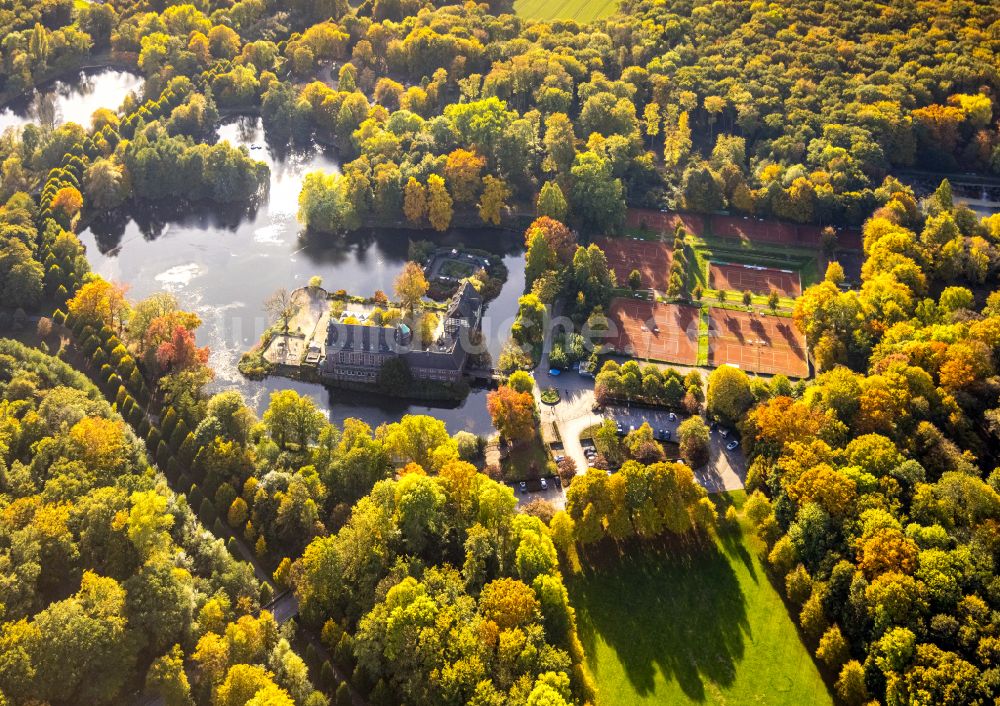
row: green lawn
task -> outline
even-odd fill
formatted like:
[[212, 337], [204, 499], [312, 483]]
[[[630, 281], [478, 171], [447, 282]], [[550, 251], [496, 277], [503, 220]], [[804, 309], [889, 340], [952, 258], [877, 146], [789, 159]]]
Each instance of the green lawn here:
[[[580, 634], [599, 692], [597, 706], [709, 704], [830, 705], [831, 697], [814, 662], [803, 645], [781, 599], [766, 576], [753, 548], [754, 538], [732, 537], [709, 546], [661, 546], [632, 551], [625, 558], [602, 562], [600, 571], [589, 570], [568, 580], [572, 603], [576, 608]], [[731, 499], [741, 503], [742, 492]]]
[[502, 463], [504, 478], [508, 481], [528, 480], [538, 478], [546, 474], [547, 463], [552, 459], [547, 447], [539, 434], [535, 434], [531, 439], [526, 439], [511, 445], [507, 456]]
[[529, 19], [542, 20], [569, 19], [584, 23], [609, 16], [617, 9], [617, 0], [514, 0], [514, 10], [520, 15]]

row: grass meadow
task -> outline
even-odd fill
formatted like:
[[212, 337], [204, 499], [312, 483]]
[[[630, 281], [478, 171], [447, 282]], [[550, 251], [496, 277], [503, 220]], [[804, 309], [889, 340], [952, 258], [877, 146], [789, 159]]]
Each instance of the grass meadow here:
[[[568, 579], [568, 584], [588, 662], [599, 690], [598, 706], [642, 706], [656, 704], [767, 704], [771, 706], [827, 706], [833, 702], [818, 668], [803, 643], [781, 597], [766, 576], [755, 546], [757, 539], [738, 532], [707, 543], [635, 545], [615, 557], [607, 544], [582, 562], [594, 567]], [[743, 492], [714, 497], [723, 510], [728, 502], [743, 503]]]
[[518, 14], [529, 19], [542, 20], [571, 19], [583, 23], [606, 17], [612, 14], [617, 8], [617, 0], [515, 0], [514, 7]]

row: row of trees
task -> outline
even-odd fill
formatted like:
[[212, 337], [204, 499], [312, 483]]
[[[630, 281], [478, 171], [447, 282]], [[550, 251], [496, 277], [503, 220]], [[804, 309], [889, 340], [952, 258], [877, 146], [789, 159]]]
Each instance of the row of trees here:
[[617, 473], [609, 475], [601, 469], [591, 469], [585, 474], [574, 479], [567, 492], [566, 510], [552, 519], [552, 530], [568, 540], [567, 551], [573, 543], [585, 546], [606, 538], [619, 542], [635, 537], [651, 539], [664, 534], [682, 535], [712, 529], [716, 521], [715, 506], [695, 479], [692, 469], [685, 464], [662, 462], [645, 465], [634, 460], [627, 460]]
[[595, 380], [595, 398], [601, 405], [617, 400], [664, 406], [677, 409], [684, 408], [690, 413], [696, 413], [705, 397], [701, 374], [695, 369], [684, 375], [672, 368], [663, 369], [653, 364], [642, 366], [634, 360], [621, 364], [609, 359], [603, 365]]
[[[3, 668], [0, 672], [0, 693], [13, 704], [42, 699], [52, 702], [120, 703], [142, 679], [170, 703], [229, 703], [238, 683], [245, 700], [265, 693], [273, 704], [323, 704], [323, 697], [313, 693], [305, 664], [290, 651], [286, 637], [267, 612], [253, 619], [261, 591], [250, 567], [233, 559], [220, 541], [205, 533], [183, 498], [170, 492], [162, 476], [150, 471], [141, 442], [90, 382], [63, 362], [4, 339], [0, 344], [0, 423], [7, 431], [0, 449], [3, 494], [7, 500], [0, 521], [3, 538]], [[202, 677], [194, 688], [189, 673]]]

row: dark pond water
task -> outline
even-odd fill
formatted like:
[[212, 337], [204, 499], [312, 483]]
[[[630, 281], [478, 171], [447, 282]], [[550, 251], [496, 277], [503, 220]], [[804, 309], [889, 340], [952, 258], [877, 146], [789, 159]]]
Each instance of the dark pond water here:
[[509, 331], [524, 284], [523, 254], [517, 238], [498, 232], [452, 232], [444, 234], [379, 231], [343, 237], [305, 238], [296, 219], [298, 193], [304, 175], [312, 170], [337, 171], [336, 159], [318, 147], [298, 152], [281, 152], [268, 146], [257, 118], [243, 118], [219, 127], [219, 139], [248, 147], [255, 158], [266, 161], [272, 170], [269, 194], [254, 210], [233, 213], [216, 211], [129, 214], [109, 223], [95, 223], [81, 234], [92, 268], [107, 279], [126, 284], [133, 300], [163, 290], [175, 293], [183, 306], [198, 313], [204, 323], [198, 333], [199, 344], [209, 346], [218, 389], [237, 387], [258, 410], [266, 406], [270, 391], [291, 388], [313, 397], [336, 423], [354, 416], [374, 425], [411, 413], [427, 413], [444, 420], [452, 432], [464, 429], [485, 434], [492, 427], [485, 406], [485, 391], [476, 390], [457, 408], [437, 408], [276, 378], [254, 383], [243, 378], [235, 368], [241, 354], [257, 340], [268, 324], [262, 302], [277, 289], [301, 287], [314, 275], [322, 276], [324, 287], [370, 296], [377, 288], [391, 293], [393, 282], [406, 258], [410, 237], [482, 248], [501, 255], [511, 273], [499, 297], [488, 305], [484, 330], [495, 357]]
[[92, 113], [100, 107], [118, 108], [129, 92], [141, 90], [145, 79], [131, 72], [112, 69], [103, 69], [93, 71], [81, 71], [73, 80], [57, 81], [27, 96], [0, 110], [0, 133], [10, 127], [18, 127], [35, 122], [56, 125], [67, 122], [74, 122], [89, 128]]

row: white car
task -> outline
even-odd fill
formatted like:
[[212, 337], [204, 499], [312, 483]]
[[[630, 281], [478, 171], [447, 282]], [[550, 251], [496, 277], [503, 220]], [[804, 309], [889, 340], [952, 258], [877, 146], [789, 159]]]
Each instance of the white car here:
[[544, 477], [540, 481], [540, 486], [542, 490], [547, 490], [548, 486], [547, 481]]
[[735, 440], [733, 440], [727, 444], [726, 448], [731, 451], [736, 449], [739, 445], [739, 441]]

